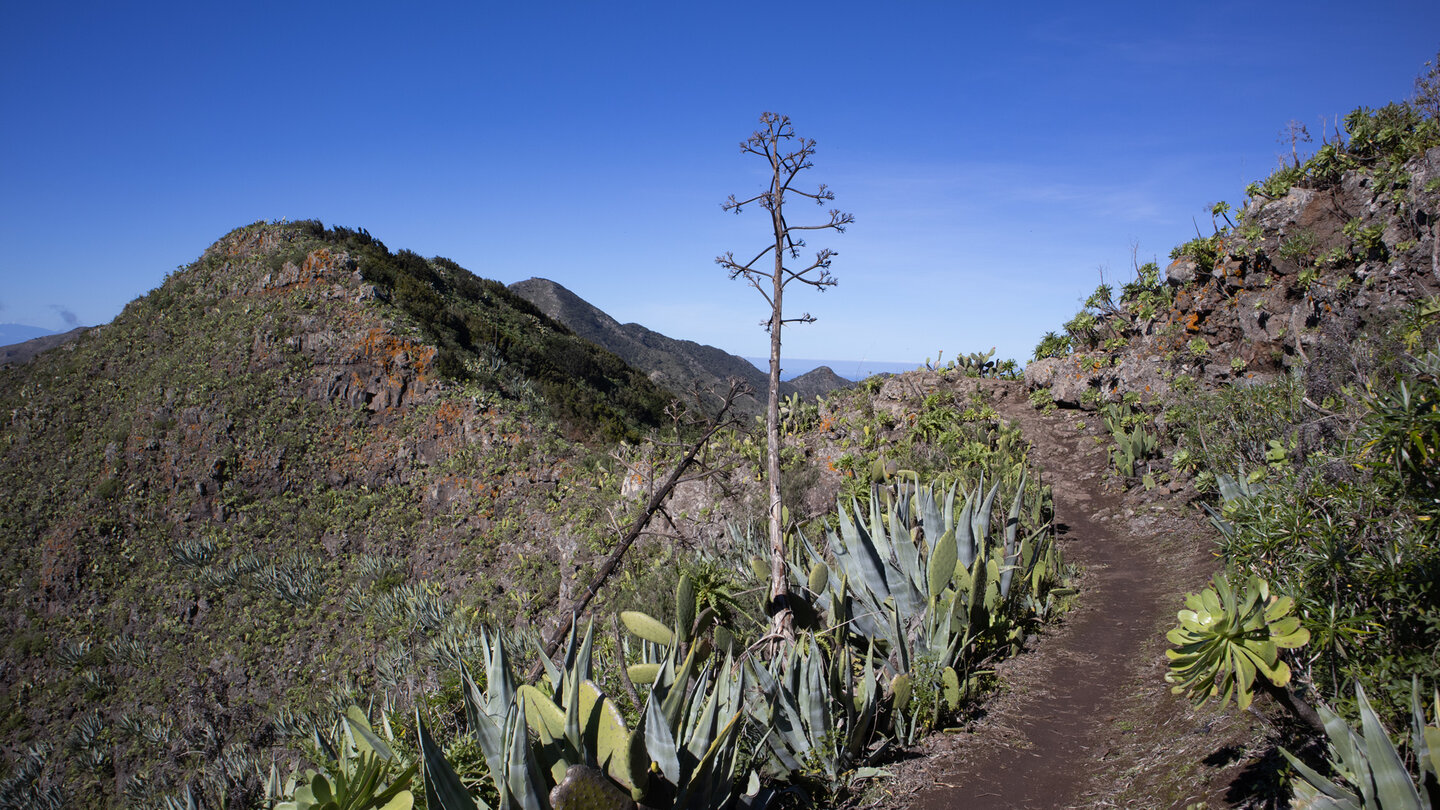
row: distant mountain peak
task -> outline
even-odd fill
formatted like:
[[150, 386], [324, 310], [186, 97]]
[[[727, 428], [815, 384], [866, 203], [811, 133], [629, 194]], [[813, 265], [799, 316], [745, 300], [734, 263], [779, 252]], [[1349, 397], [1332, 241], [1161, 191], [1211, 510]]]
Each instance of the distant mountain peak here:
[[806, 399], [825, 395], [831, 391], [852, 386], [853, 382], [842, 377], [835, 372], [828, 366], [823, 365], [790, 380], [787, 384], [792, 392], [798, 393]]
[[[510, 285], [510, 290], [528, 301], [545, 314], [569, 328], [578, 336], [591, 341], [619, 356], [629, 364], [645, 372], [654, 382], [682, 395], [698, 387], [702, 390], [725, 390], [730, 378], [741, 379], [753, 388], [756, 398], [738, 403], [746, 411], [758, 414], [768, 383], [766, 373], [747, 360], [714, 347], [687, 340], [672, 338], [635, 323], [620, 324], [617, 320], [558, 283], [548, 279], [531, 278]], [[820, 369], [781, 385], [782, 397], [798, 392], [809, 399], [852, 384], [825, 367], [823, 374]]]
[[0, 347], [5, 347], [42, 337], [58, 334], [52, 330], [34, 326], [12, 323], [2, 323], [0, 327]]

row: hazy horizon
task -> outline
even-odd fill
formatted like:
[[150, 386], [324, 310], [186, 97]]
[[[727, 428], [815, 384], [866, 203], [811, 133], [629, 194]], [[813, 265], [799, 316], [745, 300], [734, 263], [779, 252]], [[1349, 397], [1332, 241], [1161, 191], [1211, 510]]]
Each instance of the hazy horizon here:
[[[823, 366], [827, 366], [839, 376], [852, 381], [858, 381], [879, 373], [899, 373], [923, 367], [924, 361], [908, 362], [856, 360], [826, 360], [795, 358], [782, 358], [782, 380], [788, 381]], [[743, 357], [762, 371], [768, 371], [769, 358]]]

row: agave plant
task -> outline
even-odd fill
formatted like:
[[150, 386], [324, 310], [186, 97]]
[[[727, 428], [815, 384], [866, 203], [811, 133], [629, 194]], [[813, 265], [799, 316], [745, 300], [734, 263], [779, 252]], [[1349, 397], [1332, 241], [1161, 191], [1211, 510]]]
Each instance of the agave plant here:
[[1018, 630], [1008, 620], [1023, 588], [1014, 588], [1017, 572], [1023, 585], [1036, 592], [1054, 566], [1054, 550], [1043, 527], [1021, 537], [1020, 524], [1026, 486], [1023, 467], [1001, 538], [991, 538], [991, 524], [998, 483], [985, 490], [983, 479], [967, 496], [957, 515], [955, 487], [939, 498], [932, 488], [902, 483], [884, 506], [877, 492], [871, 492], [868, 524], [858, 520], [860, 505], [840, 509], [839, 530], [828, 535], [829, 560], [805, 542], [812, 568], [806, 584], [812, 592], [824, 588], [815, 605], [827, 614], [831, 624], [880, 643], [887, 657], [884, 665], [891, 678], [907, 673], [913, 660], [937, 659], [943, 667], [954, 667], [962, 658], [962, 650], [983, 637], [1012, 642]]
[[697, 651], [693, 649], [677, 673], [673, 657], [667, 661], [650, 691], [642, 717], [631, 738], [631, 767], [637, 779], [633, 795], [645, 806], [716, 810], [731, 806], [741, 797], [739, 764], [743, 701], [747, 685], [746, 673], [727, 656], [723, 663], [706, 665], [692, 680], [682, 676], [693, 667]]
[[[1333, 781], [1310, 768], [1288, 751], [1282, 750], [1300, 778], [1295, 784], [1292, 808], [1299, 810], [1418, 810], [1440, 806], [1440, 725], [1426, 723], [1417, 679], [1412, 686], [1412, 715], [1411, 746], [1417, 766], [1417, 774], [1410, 773], [1359, 684], [1355, 688], [1362, 726], [1359, 734], [1325, 706], [1319, 707], [1331, 748], [1330, 765], [1341, 781]], [[1434, 723], [1440, 723], [1440, 691], [1434, 694]]]
[[630, 668], [630, 680], [651, 685], [641, 718], [630, 739], [631, 795], [648, 807], [724, 808], [741, 799], [738, 768], [747, 670], [736, 665], [728, 652], [722, 663], [702, 664], [709, 650], [706, 644], [690, 643], [693, 628], [698, 627], [696, 598], [689, 577], [682, 577], [677, 590], [677, 618], [673, 629], [642, 613], [628, 611], [620, 616], [628, 629], [647, 643], [649, 651], [663, 650], [660, 661], [647, 661]]
[[[500, 801], [501, 810], [544, 810], [545, 786], [540, 764], [530, 745], [526, 724], [524, 698], [520, 693], [503, 637], [498, 632], [492, 637], [483, 627], [481, 631], [486, 689], [481, 691], [466, 668], [461, 669], [462, 692], [468, 725], [480, 746]], [[474, 805], [455, 774], [431, 742], [425, 757], [427, 805], [453, 810], [471, 810]], [[431, 802], [432, 790], [440, 805]], [[422, 734], [422, 751], [425, 739], [429, 734]]]
[[[492, 635], [482, 627], [480, 648], [484, 658], [485, 690], [479, 688], [467, 668], [461, 667], [461, 685], [468, 727], [480, 746], [490, 776], [499, 797], [499, 810], [547, 810], [548, 804], [544, 802], [544, 778], [531, 747], [526, 726], [524, 699], [520, 696], [503, 637], [499, 634]], [[476, 810], [478, 806], [432, 736], [417, 709], [416, 722], [426, 806], [432, 810]]]
[[[314, 740], [332, 761], [328, 773], [310, 771], [303, 775], [292, 775], [284, 792], [291, 799], [275, 805], [275, 810], [410, 810], [414, 801], [409, 785], [417, 770], [417, 764], [403, 765], [388, 743], [374, 732], [360, 709], [352, 706], [342, 718], [343, 739], [338, 747], [317, 733]], [[278, 775], [272, 775], [272, 782], [278, 781]]]
[[832, 789], [848, 786], [852, 781], [885, 774], [882, 770], [868, 766], [884, 747], [872, 746], [884, 697], [873, 666], [873, 646], [861, 670], [863, 674], [857, 681], [855, 661], [849, 646], [843, 646], [827, 661], [812, 635], [792, 646], [788, 656], [775, 658], [768, 667], [751, 662], [751, 670], [764, 700], [751, 702], [746, 708], [758, 728], [768, 729], [763, 741], [777, 773], [811, 772], [819, 775]]
[[1135, 413], [1129, 401], [1120, 404], [1108, 403], [1102, 409], [1103, 420], [1115, 443], [1110, 450], [1110, 461], [1121, 474], [1127, 477], [1134, 477], [1136, 464], [1156, 455], [1158, 451], [1158, 438], [1146, 430], [1144, 417]]
[[[714, 810], [730, 806], [740, 797], [737, 778], [742, 698], [746, 685], [744, 672], [728, 659], [720, 666], [700, 666], [701, 651], [693, 644], [682, 662], [673, 643], [653, 679], [639, 724], [631, 731], [618, 708], [591, 679], [593, 624], [579, 641], [573, 631], [564, 661], [558, 666], [546, 661], [548, 690], [527, 684], [517, 685], [502, 638], [484, 638], [486, 688], [482, 691], [462, 668], [462, 687], [470, 726], [481, 746], [503, 810], [569, 810], [573, 808], [629, 807], [636, 800], [648, 807]], [[474, 810], [477, 805], [417, 714], [427, 806], [444, 810]]]
[[535, 749], [542, 767], [549, 772], [555, 785], [563, 782], [570, 768], [577, 765], [601, 771], [628, 790], [633, 789], [635, 780], [630, 767], [630, 732], [618, 708], [590, 678], [593, 655], [593, 626], [591, 622], [581, 643], [577, 645], [573, 630], [562, 667], [557, 667], [542, 655], [550, 685], [550, 694], [529, 684], [518, 687], [518, 695], [523, 698], [526, 722], [539, 739]]
[[[537, 763], [531, 753], [524, 720], [522, 702], [514, 705], [499, 726], [501, 741], [494, 750], [481, 743], [492, 779], [500, 796], [499, 810], [546, 810], [549, 806], [544, 801], [543, 782]], [[432, 737], [417, 710], [416, 719], [427, 808], [434, 810], [476, 810], [481, 807], [471, 795]]]
[[1165, 651], [1170, 661], [1166, 680], [1174, 684], [1173, 693], [1185, 693], [1198, 704], [1218, 694], [1224, 707], [1233, 696], [1242, 711], [1250, 705], [1256, 683], [1279, 690], [1290, 684], [1291, 670], [1279, 656], [1279, 650], [1299, 648], [1309, 642], [1310, 634], [1291, 613], [1294, 601], [1289, 596], [1271, 597], [1267, 581], [1251, 576], [1246, 582], [1242, 593], [1237, 593], [1223, 571], [1214, 575], [1212, 587], [1186, 597], [1187, 608], [1178, 613], [1179, 626], [1167, 632], [1167, 639], [1178, 647]]

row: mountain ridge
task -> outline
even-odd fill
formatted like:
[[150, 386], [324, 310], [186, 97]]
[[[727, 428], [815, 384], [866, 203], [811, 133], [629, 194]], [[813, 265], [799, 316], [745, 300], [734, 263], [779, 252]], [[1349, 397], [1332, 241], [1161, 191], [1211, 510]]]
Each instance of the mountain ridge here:
[[22, 364], [28, 362], [41, 353], [66, 344], [76, 339], [93, 327], [80, 326], [63, 333], [50, 333], [26, 339], [6, 345], [0, 345], [0, 365], [9, 364]]
[[[559, 283], [548, 279], [534, 277], [508, 285], [512, 291], [534, 304], [538, 309], [584, 338], [618, 355], [628, 363], [646, 372], [652, 380], [681, 395], [694, 391], [709, 392], [726, 390], [729, 378], [738, 379], [749, 385], [755, 395], [741, 404], [743, 410], [752, 415], [760, 413], [768, 382], [768, 375], [746, 359], [712, 346], [664, 335], [637, 323], [621, 323]], [[809, 399], [852, 385], [825, 366], [781, 384], [781, 397], [798, 394]], [[713, 396], [705, 396], [705, 401], [714, 402]]]
[[54, 330], [22, 324], [12, 323], [0, 323], [0, 348], [16, 345], [33, 339], [58, 334]]
[[[284, 736], [271, 717], [324, 717], [324, 697], [355, 689], [353, 678], [393, 694], [425, 687], [424, 669], [449, 653], [442, 630], [463, 604], [471, 617], [495, 616], [522, 626], [567, 594], [604, 546], [606, 506], [619, 501], [620, 476], [597, 477], [622, 439], [664, 429], [669, 396], [615, 356], [575, 336], [496, 283], [477, 278], [447, 260], [391, 251], [367, 233], [305, 222], [238, 227], [105, 325], [82, 331], [67, 346], [0, 368], [0, 401], [9, 417], [0, 447], [0, 568], [11, 585], [0, 597], [8, 633], [0, 647], [0, 694], [27, 696], [5, 722], [4, 754], [19, 762], [28, 747], [60, 744], [82, 719], [113, 730], [46, 769], [76, 794], [112, 798], [137, 774], [174, 786], [230, 755], [257, 757]], [[104, 752], [107, 777], [65, 766]], [[341, 642], [354, 662], [319, 664], [318, 652]]]

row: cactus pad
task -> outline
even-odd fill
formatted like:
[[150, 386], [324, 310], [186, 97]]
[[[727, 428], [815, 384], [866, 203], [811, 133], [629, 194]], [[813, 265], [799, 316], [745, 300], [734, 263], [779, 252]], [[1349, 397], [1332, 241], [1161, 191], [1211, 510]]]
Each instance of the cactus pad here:
[[628, 795], [613, 784], [598, 770], [582, 765], [572, 765], [566, 772], [564, 779], [550, 792], [549, 800], [553, 810], [634, 810], [635, 805]]

